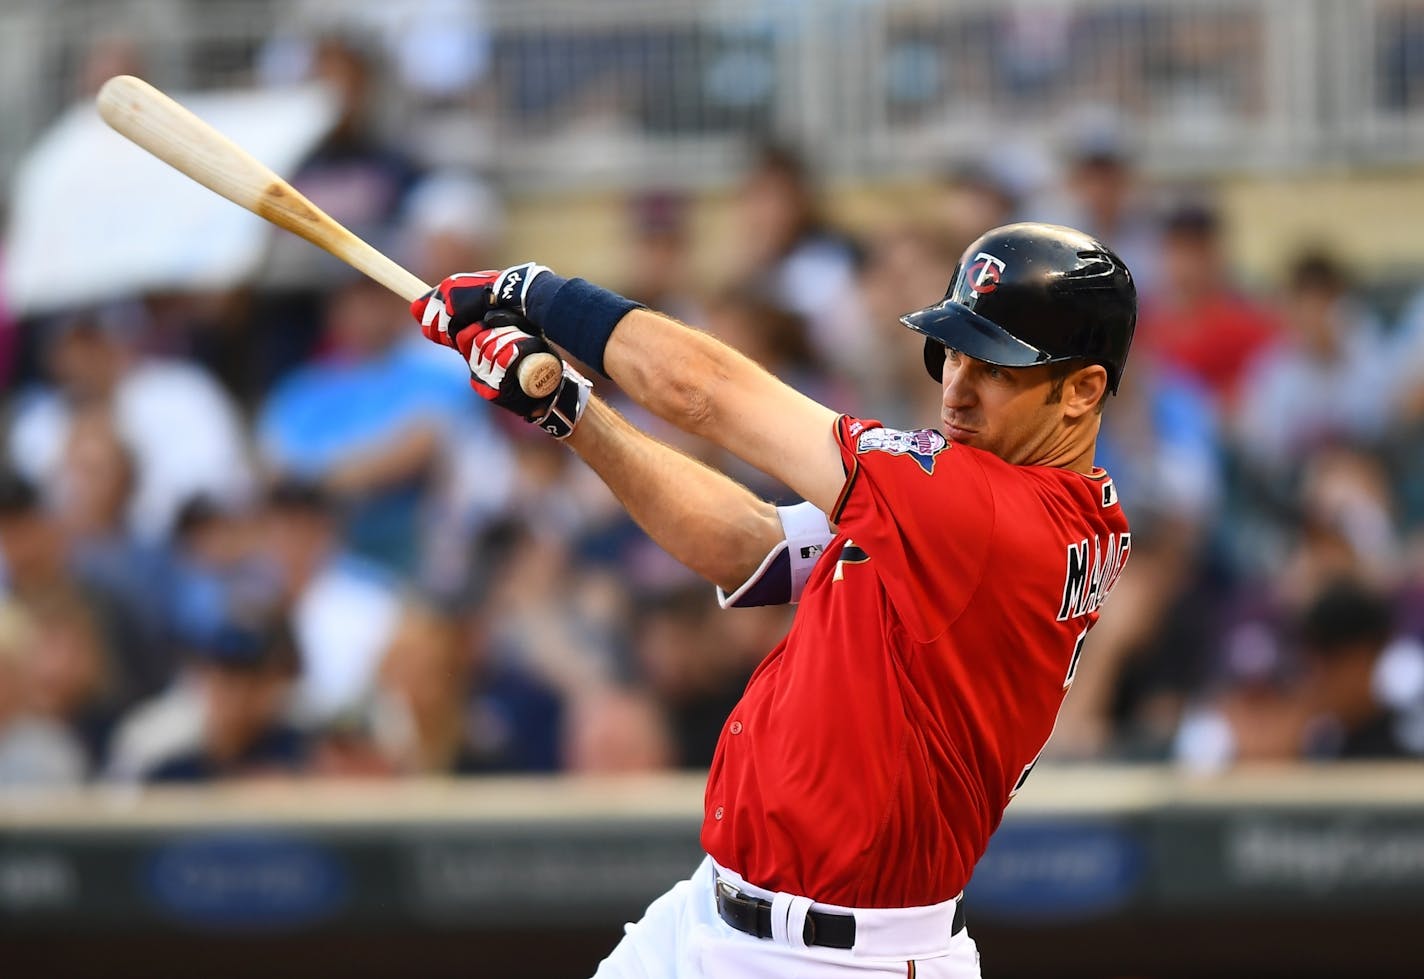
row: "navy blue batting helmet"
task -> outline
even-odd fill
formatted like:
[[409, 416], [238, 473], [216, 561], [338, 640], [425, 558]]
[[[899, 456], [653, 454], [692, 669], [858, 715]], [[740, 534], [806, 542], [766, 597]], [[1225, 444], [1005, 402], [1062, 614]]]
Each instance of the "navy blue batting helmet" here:
[[926, 336], [924, 356], [928, 371], [940, 381], [947, 347], [991, 365], [1021, 367], [1080, 359], [1106, 367], [1110, 391], [1117, 391], [1135, 327], [1137, 303], [1133, 278], [1123, 261], [1100, 241], [1074, 229], [1041, 223], [1019, 223], [992, 229], [965, 250], [945, 298], [935, 305], [903, 316], [900, 322]]

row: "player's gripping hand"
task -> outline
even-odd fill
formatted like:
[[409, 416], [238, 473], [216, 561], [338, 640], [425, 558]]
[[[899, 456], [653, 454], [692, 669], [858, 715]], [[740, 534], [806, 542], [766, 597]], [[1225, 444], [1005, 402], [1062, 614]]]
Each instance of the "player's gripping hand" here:
[[434, 342], [449, 346], [456, 346], [454, 338], [469, 326], [480, 324], [492, 309], [506, 309], [527, 317], [526, 301], [530, 286], [536, 278], [551, 270], [529, 261], [500, 271], [495, 270], [454, 274], [444, 279], [435, 289], [411, 302], [411, 312], [420, 324], [425, 337]]
[[509, 310], [494, 310], [486, 315], [481, 323], [466, 327], [455, 334], [455, 344], [471, 368], [471, 387], [485, 399], [537, 425], [557, 439], [567, 438], [572, 432], [587, 405], [592, 389], [591, 383], [565, 362], [558, 387], [548, 396], [536, 398], [525, 393], [519, 382], [519, 365], [526, 357], [538, 353], [556, 353], [522, 316]]

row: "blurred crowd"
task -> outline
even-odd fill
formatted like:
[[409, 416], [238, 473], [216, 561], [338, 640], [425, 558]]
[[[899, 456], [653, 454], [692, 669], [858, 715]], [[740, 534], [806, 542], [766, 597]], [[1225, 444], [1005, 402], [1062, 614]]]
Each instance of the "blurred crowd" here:
[[[460, 357], [422, 341], [401, 301], [293, 238], [276, 237], [263, 275], [237, 290], [131, 295], [99, 306], [0, 322], [0, 787], [281, 776], [517, 772], [621, 772], [704, 766], [748, 675], [789, 626], [793, 609], [720, 610], [713, 591], [654, 546], [569, 451], [474, 397]], [[729, 201], [734, 247], [700, 273], [693, 197], [653, 186], [624, 202], [623, 276], [605, 284], [712, 332], [826, 405], [905, 428], [935, 424], [939, 389], [924, 374], [919, 342], [896, 318], [942, 297], [960, 251], [983, 230], [1018, 218], [1085, 228], [1120, 251], [1138, 278], [1142, 315], [1122, 389], [1106, 410], [1098, 462], [1113, 473], [1134, 529], [1133, 556], [1093, 635], [1048, 753], [1055, 758], [1169, 760], [1201, 771], [1261, 760], [1404, 757], [1424, 754], [1424, 294], [1399, 303], [1326, 248], [1303, 241], [1278, 282], [1240, 282], [1223, 213], [1207, 188], [1160, 186], [1136, 168], [1131, 145], [1113, 126], [1084, 126], [1039, 180], [996, 161], [949, 167], [926, 182], [911, 216], [851, 230], [830, 221], [813, 161], [774, 143], [752, 146]], [[426, 279], [538, 257], [506, 251], [501, 189], [477, 173], [405, 154], [367, 117], [372, 52], [331, 39], [267, 55], [325, 80], [343, 97], [341, 119], [293, 178], [303, 193]], [[781, 503], [795, 498], [716, 449], [665, 428], [600, 380], [598, 389], [642, 426]], [[97, 80], [126, 67], [108, 50]]]

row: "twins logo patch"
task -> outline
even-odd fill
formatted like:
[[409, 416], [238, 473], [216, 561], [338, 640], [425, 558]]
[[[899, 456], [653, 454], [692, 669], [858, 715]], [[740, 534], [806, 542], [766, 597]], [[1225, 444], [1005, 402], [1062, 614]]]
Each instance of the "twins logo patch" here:
[[933, 473], [935, 457], [948, 447], [948, 442], [940, 432], [930, 429], [902, 431], [876, 427], [861, 434], [857, 443], [857, 452], [880, 451], [895, 455], [910, 455], [927, 475]]

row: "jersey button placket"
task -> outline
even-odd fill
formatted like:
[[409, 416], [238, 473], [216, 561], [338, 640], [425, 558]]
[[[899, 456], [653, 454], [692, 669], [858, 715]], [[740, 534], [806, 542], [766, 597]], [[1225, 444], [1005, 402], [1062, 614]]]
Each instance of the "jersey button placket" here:
[[717, 806], [713, 813], [713, 818], [718, 821], [722, 820], [724, 815], [724, 808], [721, 806]]
[[729, 725], [729, 730], [732, 735], [737, 735], [741, 733], [743, 729], [742, 722], [735, 720]]

